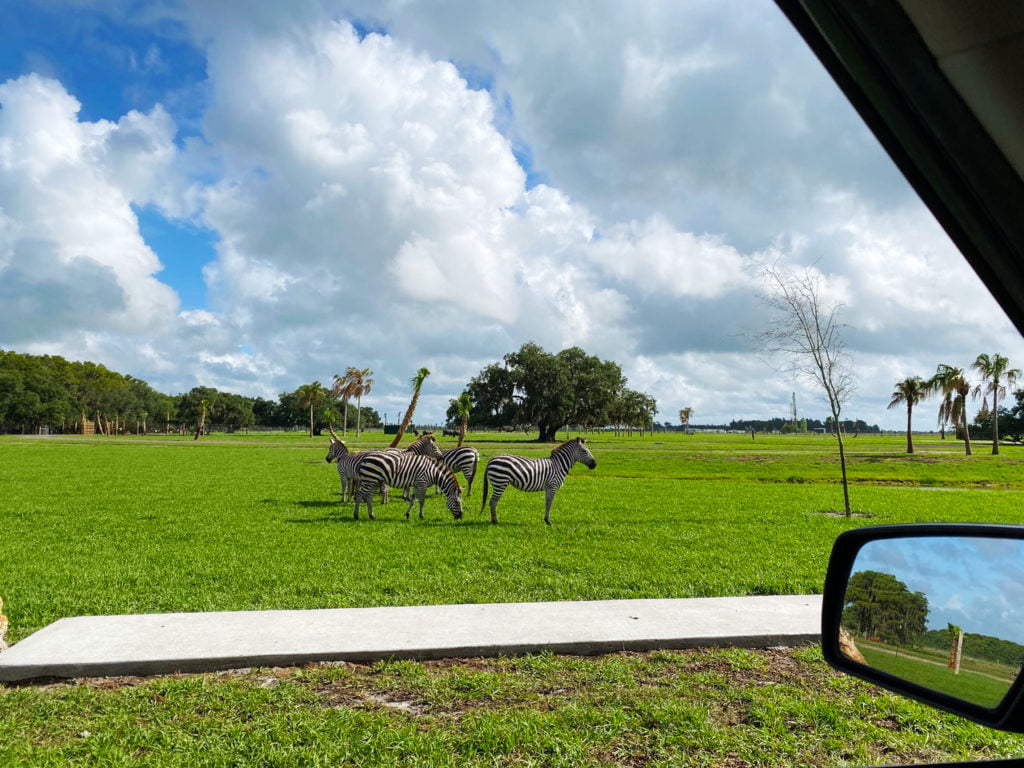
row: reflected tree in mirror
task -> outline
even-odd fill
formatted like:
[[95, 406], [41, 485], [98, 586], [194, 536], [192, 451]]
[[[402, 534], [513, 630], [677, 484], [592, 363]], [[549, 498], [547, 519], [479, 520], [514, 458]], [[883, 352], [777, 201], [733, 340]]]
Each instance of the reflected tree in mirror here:
[[1024, 610], [1018, 597], [1024, 590], [1024, 541], [1005, 539], [942, 536], [886, 539], [868, 542], [858, 553], [845, 592], [839, 643], [844, 656], [905, 680], [984, 707], [993, 708], [1001, 702], [1024, 665]]

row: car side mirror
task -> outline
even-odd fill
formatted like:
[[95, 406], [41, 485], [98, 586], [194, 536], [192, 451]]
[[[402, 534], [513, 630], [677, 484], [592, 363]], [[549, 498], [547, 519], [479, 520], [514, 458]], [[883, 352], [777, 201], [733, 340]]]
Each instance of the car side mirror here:
[[1000, 730], [1024, 732], [1024, 526], [941, 524], [870, 526], [845, 532], [834, 543], [823, 594], [822, 643], [824, 657], [831, 666], [882, 687]]

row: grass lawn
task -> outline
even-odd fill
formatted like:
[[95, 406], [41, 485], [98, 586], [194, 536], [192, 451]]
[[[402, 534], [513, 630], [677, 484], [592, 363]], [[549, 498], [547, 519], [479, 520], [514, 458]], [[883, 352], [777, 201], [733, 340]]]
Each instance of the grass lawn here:
[[[850, 438], [853, 519], [826, 514], [842, 508], [835, 443], [825, 436], [661, 435], [643, 437], [588, 436], [598, 468], [576, 467], [554, 501], [551, 527], [543, 525], [544, 495], [508, 491], [498, 507], [498, 527], [481, 508], [482, 475], [478, 475], [463, 521], [453, 521], [440, 497], [427, 499], [426, 520], [404, 521], [404, 502], [376, 508], [379, 519], [354, 521], [340, 497], [336, 470], [324, 461], [328, 439], [296, 435], [214, 435], [210, 438], [0, 438], [0, 482], [5, 498], [0, 514], [0, 589], [15, 641], [64, 615], [588, 599], [819, 593], [832, 540], [844, 529], [867, 524], [934, 521], [1023, 522], [1024, 449], [1008, 446], [995, 458], [981, 442], [967, 459], [959, 442], [917, 437], [915, 456], [905, 456], [901, 436]], [[293, 671], [266, 690], [254, 675], [163, 678], [138, 684], [0, 688], [0, 743], [16, 744], [32, 765], [69, 758], [115, 765], [133, 755], [163, 755], [153, 764], [174, 764], [168, 756], [189, 753], [157, 724], [170, 717], [208, 764], [238, 764], [238, 750], [200, 748], [206, 730], [240, 749], [257, 735], [267, 742], [267, 764], [380, 764], [389, 753], [394, 764], [710, 764], [699, 757], [705, 728], [717, 729], [704, 746], [720, 756], [739, 754], [733, 764], [812, 765], [958, 756], [1024, 754], [1024, 742], [968, 725], [836, 677], [854, 698], [816, 714], [740, 715], [722, 704], [733, 692], [728, 685], [701, 687], [701, 696], [684, 700], [662, 676], [639, 684], [645, 705], [591, 701], [590, 684], [565, 685], [566, 696], [536, 693], [508, 700], [474, 692], [466, 714], [456, 717], [417, 689], [360, 698], [360, 705], [322, 704], [324, 680], [356, 674], [356, 689], [373, 689], [386, 669], [447, 684], [453, 665], [409, 664]], [[545, 455], [550, 449], [514, 435], [470, 435], [484, 457], [503, 452]], [[579, 660], [542, 657], [551, 668], [600, 669], [665, 663], [659, 655]], [[833, 677], [806, 651], [786, 662], [807, 672], [808, 686], [794, 684], [783, 710], [817, 694], [817, 676]], [[49, 710], [80, 723], [107, 722], [105, 741], [65, 733], [46, 718]], [[774, 681], [772, 657], [742, 652], [768, 672], [750, 684], [760, 697], [785, 690]], [[487, 674], [532, 685], [522, 669], [540, 660], [504, 660]], [[893, 708], [912, 713], [910, 731], [929, 734], [917, 745], [899, 717], [881, 714]], [[738, 746], [721, 735], [749, 725], [753, 745]], [[781, 738], [791, 720], [807, 732], [807, 746]], [[388, 697], [408, 693], [417, 713], [388, 706]], [[373, 433], [349, 442], [358, 448], [386, 445], [383, 435]], [[700, 654], [669, 655], [681, 665], [699, 665]], [[811, 744], [838, 727], [833, 748]], [[333, 746], [308, 741], [320, 731]]]
[[1008, 680], [978, 673], [964, 664], [957, 675], [943, 663], [905, 653], [899, 656], [886, 649], [882, 649], [862, 639], [858, 646], [868, 663], [875, 668], [933, 690], [942, 692], [983, 707], [992, 708], [997, 707], [1009, 690], [1014, 678]]

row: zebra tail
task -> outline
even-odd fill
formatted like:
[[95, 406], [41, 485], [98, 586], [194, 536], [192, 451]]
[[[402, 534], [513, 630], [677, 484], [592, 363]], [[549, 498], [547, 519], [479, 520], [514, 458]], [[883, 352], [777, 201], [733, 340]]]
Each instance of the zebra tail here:
[[488, 494], [488, 478], [485, 470], [484, 483], [482, 496], [481, 513], [485, 511]]

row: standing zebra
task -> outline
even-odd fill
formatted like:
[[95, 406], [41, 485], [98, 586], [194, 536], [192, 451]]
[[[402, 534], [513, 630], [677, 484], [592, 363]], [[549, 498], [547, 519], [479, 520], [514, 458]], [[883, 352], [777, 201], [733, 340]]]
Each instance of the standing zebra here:
[[[336, 437], [331, 440], [331, 444], [328, 448], [326, 463], [338, 462], [338, 478], [341, 483], [341, 502], [347, 502], [355, 493], [355, 479], [358, 472], [359, 463], [366, 456], [365, 452], [351, 453], [344, 441]], [[387, 486], [381, 488], [381, 504], [387, 504]]]
[[357, 489], [355, 497], [354, 519], [358, 519], [360, 502], [366, 502], [369, 519], [375, 519], [372, 508], [372, 497], [377, 487], [387, 485], [414, 489], [414, 497], [409, 499], [406, 515], [408, 521], [414, 501], [419, 500], [419, 516], [422, 520], [426, 489], [435, 483], [446, 496], [446, 504], [456, 520], [462, 518], [462, 491], [455, 476], [450, 469], [432, 457], [405, 452], [372, 451], [366, 453], [357, 470]]
[[438, 459], [451, 469], [453, 473], [462, 472], [467, 481], [466, 496], [470, 495], [472, 486], [479, 460], [479, 454], [476, 448], [464, 445], [443, 451]]
[[[358, 466], [366, 452], [350, 452], [345, 442], [338, 437], [330, 425], [328, 426], [332, 436], [328, 452], [325, 458], [327, 464], [336, 460], [340, 483], [342, 502], [347, 501], [355, 492], [354, 486], [357, 475]], [[418, 438], [405, 449], [385, 449], [386, 451], [400, 453], [406, 452], [430, 456], [434, 458], [441, 458], [441, 452], [433, 435], [426, 434]], [[381, 485], [381, 503], [388, 504], [388, 486]]]
[[577, 437], [563, 443], [552, 450], [549, 458], [531, 458], [512, 455], [500, 455], [492, 457], [485, 468], [483, 497], [481, 511], [487, 503], [489, 483], [494, 489], [490, 499], [491, 523], [497, 525], [496, 505], [508, 485], [523, 491], [546, 491], [545, 523], [550, 525], [550, 511], [556, 491], [562, 486], [569, 471], [577, 461], [592, 469], [596, 468], [596, 462], [583, 437]]

